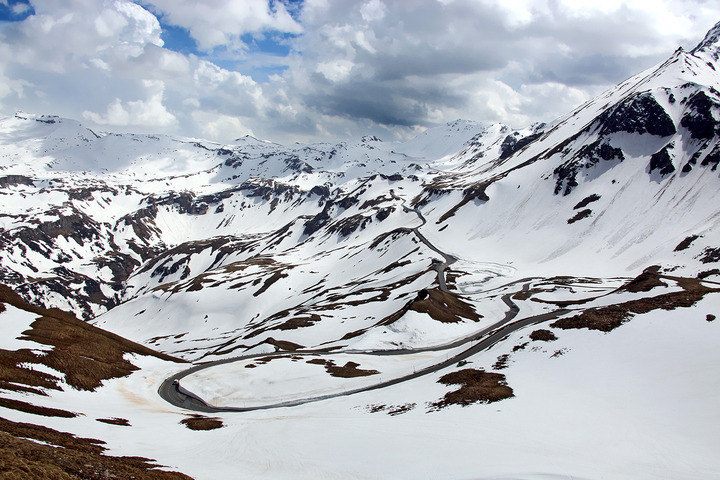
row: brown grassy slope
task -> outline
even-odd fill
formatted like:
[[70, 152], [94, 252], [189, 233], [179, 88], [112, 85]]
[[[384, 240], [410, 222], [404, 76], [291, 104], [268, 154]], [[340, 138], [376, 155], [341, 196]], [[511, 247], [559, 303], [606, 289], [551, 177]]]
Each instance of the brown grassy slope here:
[[[135, 479], [158, 480], [193, 480], [181, 473], [156, 470], [149, 460], [137, 457], [115, 457], [102, 455], [105, 449], [100, 441], [91, 439], [76, 437], [71, 434], [54, 430], [42, 426], [13, 422], [0, 417], [0, 479], [7, 480], [97, 480], [105, 479], [126, 480]], [[51, 444], [46, 446], [27, 439], [32, 439]]]
[[208, 417], [201, 415], [195, 414], [191, 416], [183, 419], [179, 422], [191, 430], [200, 431], [212, 430], [224, 427], [224, 425], [221, 419], [214, 417]]
[[[465, 320], [478, 321], [482, 316], [477, 313], [471, 305], [452, 293], [435, 288], [420, 291], [417, 297], [402, 308], [396, 312], [382, 319], [377, 325], [389, 325], [400, 319], [410, 310], [426, 314], [435, 320], [444, 323], [456, 323]], [[347, 334], [344, 338], [353, 338]]]
[[[60, 378], [32, 369], [32, 364], [48, 365], [63, 374], [67, 383], [76, 389], [93, 390], [105, 380], [127, 375], [138, 368], [122, 358], [125, 353], [135, 353], [180, 362], [172, 357], [162, 354], [80, 321], [71, 314], [57, 309], [47, 309], [28, 304], [6, 286], [0, 284], [0, 311], [5, 310], [5, 303], [39, 316], [23, 334], [22, 338], [50, 347], [45, 355], [39, 355], [28, 349], [14, 351], [0, 350], [0, 390], [21, 391], [38, 395], [37, 400], [46, 395], [41, 389], [60, 389]], [[191, 478], [182, 474], [155, 470], [149, 460], [133, 457], [112, 457], [103, 455], [104, 449], [100, 440], [78, 438], [69, 433], [59, 432], [42, 426], [15, 422], [0, 418], [0, 480], [27, 479], [114, 479], [187, 480]], [[75, 417], [74, 413], [33, 404], [0, 396], [0, 406], [41, 416]], [[37, 444], [31, 440], [38, 440], [52, 445]], [[0, 315], [0, 329], [4, 319]]]
[[47, 309], [29, 304], [7, 286], [0, 284], [0, 301], [39, 316], [23, 334], [21, 338], [52, 347], [46, 355], [39, 356], [28, 350], [9, 351], [0, 350], [0, 379], [34, 387], [57, 388], [57, 377], [17, 366], [20, 363], [34, 363], [43, 364], [65, 374], [65, 381], [74, 388], [82, 390], [93, 390], [101, 385], [103, 380], [129, 375], [138, 368], [122, 357], [127, 353], [133, 353], [160, 358], [165, 360], [183, 362], [181, 360], [165, 355], [79, 320], [71, 314], [55, 308]]
[[[564, 329], [579, 329], [584, 328], [606, 332], [611, 331], [631, 319], [633, 315], [647, 313], [656, 309], [670, 310], [690, 307], [703, 298], [707, 293], [720, 292], [720, 289], [706, 287], [697, 279], [667, 276], [660, 276], [663, 278], [676, 281], [683, 291], [672, 292], [651, 297], [647, 297], [603, 307], [590, 308], [575, 316], [558, 320], [549, 326]], [[648, 285], [657, 284], [654, 278], [644, 278], [642, 282], [638, 282], [639, 285]], [[647, 291], [642, 288], [638, 287], [635, 291]]]
[[486, 372], [482, 370], [473, 369], [469, 368], [449, 373], [440, 378], [438, 382], [447, 385], [462, 385], [459, 389], [446, 393], [441, 400], [430, 405], [431, 410], [437, 410], [453, 404], [465, 406], [475, 403], [491, 403], [515, 396], [512, 389], [507, 385], [504, 374]]
[[482, 317], [477, 314], [471, 305], [463, 301], [458, 297], [449, 292], [445, 292], [439, 289], [431, 289], [427, 290], [428, 296], [421, 300], [417, 300], [410, 305], [410, 309], [420, 313], [425, 313], [435, 320], [445, 323], [454, 323], [462, 321], [463, 318], [474, 321], [478, 321]]

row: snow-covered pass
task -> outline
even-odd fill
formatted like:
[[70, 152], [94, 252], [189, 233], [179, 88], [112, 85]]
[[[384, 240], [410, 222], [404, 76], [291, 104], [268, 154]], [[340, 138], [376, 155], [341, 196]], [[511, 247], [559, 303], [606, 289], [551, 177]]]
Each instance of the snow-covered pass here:
[[720, 320], [720, 119], [720, 24], [693, 51], [678, 50], [664, 62], [629, 79], [555, 121], [522, 129], [460, 121], [429, 130], [405, 143], [388, 143], [369, 136], [356, 143], [280, 145], [245, 136], [226, 146], [196, 139], [95, 132], [70, 119], [20, 114], [0, 119], [0, 281], [0, 440], [0, 463], [17, 468], [30, 458], [80, 478], [188, 478], [123, 456], [142, 456], [197, 479], [351, 478], [598, 479], [720, 478]]

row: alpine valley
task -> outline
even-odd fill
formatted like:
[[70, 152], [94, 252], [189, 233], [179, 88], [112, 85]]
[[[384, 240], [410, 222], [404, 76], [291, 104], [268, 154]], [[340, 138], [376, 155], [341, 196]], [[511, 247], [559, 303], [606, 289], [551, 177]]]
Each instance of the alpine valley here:
[[694, 49], [675, 51], [666, 61], [627, 80], [553, 122], [521, 129], [460, 120], [428, 130], [407, 142], [384, 142], [369, 136], [358, 142], [279, 145], [247, 136], [226, 145], [195, 139], [95, 131], [66, 118], [18, 113], [0, 120], [0, 418], [1, 472], [15, 472], [15, 478], [92, 478], [313, 479], [320, 478], [613, 479], [720, 478], [720, 348], [720, 73], [720, 23]]

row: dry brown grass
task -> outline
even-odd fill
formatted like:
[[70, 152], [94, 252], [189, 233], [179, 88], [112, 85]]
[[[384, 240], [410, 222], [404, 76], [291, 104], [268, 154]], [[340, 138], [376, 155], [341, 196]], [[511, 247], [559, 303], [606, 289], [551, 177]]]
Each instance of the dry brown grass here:
[[281, 340], [277, 340], [271, 337], [269, 337], [262, 343], [266, 343], [276, 347], [280, 350], [287, 351], [295, 351], [299, 349], [303, 349], [305, 346], [288, 341]]
[[317, 314], [313, 313], [306, 316], [301, 316], [295, 317], [284, 322], [277, 327], [277, 329], [282, 330], [290, 330], [300, 328], [308, 327], [313, 325], [317, 322], [321, 321], [323, 319]]
[[37, 415], [52, 417], [57, 417], [72, 418], [78, 416], [78, 414], [59, 409], [52, 408], [41, 406], [31, 404], [23, 401], [0, 397], [0, 407], [11, 409]]
[[545, 342], [551, 341], [558, 340], [554, 333], [549, 330], [543, 329], [539, 329], [534, 331], [530, 334], [530, 338], [535, 341], [547, 341]]
[[207, 417], [200, 415], [195, 414], [189, 417], [183, 419], [179, 422], [184, 425], [189, 429], [198, 431], [202, 431], [218, 429], [223, 427], [224, 425], [221, 419], [213, 417]]
[[128, 420], [123, 418], [118, 418], [115, 417], [111, 418], [100, 418], [96, 419], [96, 421], [108, 424], [120, 426], [131, 426]]
[[482, 317], [476, 313], [472, 306], [451, 293], [436, 289], [429, 289], [424, 299], [415, 301], [410, 304], [409, 309], [421, 313], [425, 313], [435, 320], [445, 323], [456, 323], [462, 321], [463, 318], [474, 321], [477, 321]]
[[483, 370], [471, 369], [465, 369], [444, 375], [437, 381], [446, 385], [462, 385], [459, 389], [448, 393], [439, 401], [430, 404], [430, 410], [437, 410], [453, 404], [465, 406], [475, 403], [491, 403], [515, 396], [512, 389], [508, 386], [504, 375], [497, 373], [488, 373]]
[[[57, 370], [74, 389], [93, 390], [105, 380], [129, 374], [138, 368], [122, 358], [127, 353], [153, 356], [169, 360], [182, 362], [92, 326], [59, 309], [47, 309], [28, 304], [6, 286], [0, 284], [0, 308], [5, 303], [39, 316], [20, 337], [50, 347], [42, 356], [27, 349], [14, 351], [0, 350], [0, 389], [46, 395], [41, 389], [60, 389], [58, 377], [33, 369], [32, 364], [42, 364]], [[0, 479], [124, 479], [178, 480], [191, 478], [178, 473], [155, 470], [149, 460], [136, 457], [111, 457], [103, 455], [102, 441], [79, 438], [41, 426], [14, 422], [0, 418]], [[0, 397], [0, 406], [36, 415], [72, 418], [76, 413]], [[105, 422], [120, 425], [129, 424], [123, 419], [98, 419]], [[46, 442], [63, 448], [38, 444], [28, 439]]]
[[621, 291], [625, 291], [635, 293], [649, 291], [656, 287], [667, 287], [666, 283], [662, 282], [659, 272], [661, 268], [658, 266], [652, 266], [647, 268], [639, 275], [628, 283], [617, 289], [616, 292]]
[[[0, 477], [4, 480], [95, 480], [105, 479], [126, 480], [136, 479], [153, 480], [193, 480], [189, 477], [176, 472], [157, 470], [150, 460], [137, 457], [115, 457], [102, 455], [105, 449], [101, 441], [79, 437], [40, 426], [14, 422], [0, 418]], [[47, 445], [37, 443], [28, 439], [35, 440], [51, 444]]]
[[23, 334], [21, 338], [52, 347], [45, 355], [39, 356], [29, 350], [8, 351], [0, 350], [0, 374], [3, 380], [32, 387], [57, 388], [59, 378], [24, 367], [18, 367], [19, 363], [45, 365], [64, 374], [66, 383], [77, 390], [93, 390], [102, 384], [104, 380], [128, 375], [138, 369], [122, 357], [127, 353], [135, 353], [180, 362], [182, 361], [160, 353], [88, 324], [76, 318], [71, 314], [55, 308], [47, 309], [30, 305], [8, 287], [0, 284], [0, 301], [35, 314], [40, 315]]
[[606, 332], [611, 331], [631, 319], [634, 314], [642, 314], [659, 309], [668, 310], [690, 307], [703, 298], [707, 293], [720, 292], [720, 290], [707, 287], [701, 284], [699, 280], [691, 278], [664, 276], [675, 281], [685, 290], [677, 292], [672, 292], [652, 297], [648, 297], [603, 307], [590, 308], [576, 316], [560, 319], [549, 326], [565, 329], [579, 329], [584, 328]]
[[508, 363], [510, 359], [510, 354], [505, 354], [498, 356], [496, 361], [493, 365], [492, 368], [495, 370], [499, 370], [504, 369], [508, 367]]
[[377, 370], [369, 370], [359, 369], [360, 364], [353, 362], [347, 362], [345, 365], [341, 366], [334, 365], [331, 361], [325, 366], [326, 370], [331, 376], [343, 378], [350, 378], [380, 374]]
[[339, 366], [334, 363], [334, 361], [320, 358], [314, 358], [306, 361], [306, 363], [313, 364], [324, 365], [326, 370], [331, 376], [343, 378], [352, 378], [379, 374], [378, 370], [366, 370], [358, 368], [360, 364], [350, 361], [343, 366]]
[[0, 387], [7, 390], [13, 390], [17, 391], [19, 385], [24, 385], [30, 388], [36, 387], [48, 389], [60, 389], [57, 382], [61, 379], [53, 375], [30, 368], [27, 366], [17, 366], [21, 364], [29, 365], [41, 363], [42, 359], [32, 351], [25, 349], [15, 351], [0, 350], [0, 377], [4, 382]]

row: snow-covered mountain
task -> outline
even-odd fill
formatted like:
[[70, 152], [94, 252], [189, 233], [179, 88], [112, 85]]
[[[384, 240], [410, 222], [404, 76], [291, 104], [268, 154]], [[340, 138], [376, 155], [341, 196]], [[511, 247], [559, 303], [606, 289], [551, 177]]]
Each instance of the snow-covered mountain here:
[[[703, 339], [718, 338], [710, 321], [720, 278], [720, 178], [720, 23], [689, 53], [678, 48], [666, 61], [627, 80], [553, 122], [516, 130], [502, 124], [484, 125], [461, 120], [429, 130], [406, 142], [383, 142], [373, 136], [337, 144], [281, 145], [244, 136], [228, 146], [196, 139], [97, 132], [68, 119], [19, 113], [0, 122], [0, 280], [28, 301], [69, 310], [90, 323], [167, 354], [193, 362], [223, 360], [242, 355], [301, 352], [276, 359], [214, 367], [183, 380], [213, 406], [261, 406], [372, 386], [377, 373], [394, 378], [426, 368], [453, 368], [458, 349], [495, 333], [502, 342], [489, 345], [492, 358], [468, 353], [462, 361], [501, 371], [516, 360], [517, 395], [538, 393], [525, 344], [555, 338], [551, 331], [528, 337], [517, 324], [505, 333], [503, 324], [517, 318], [531, 324], [553, 321], [554, 331], [579, 328], [609, 332], [633, 318], [660, 322], [656, 330], [670, 336], [670, 310], [680, 308], [703, 315], [702, 322], [690, 326], [683, 355], [701, 352], [687, 366], [715, 360]], [[587, 354], [567, 360], [567, 375], [592, 363], [592, 356], [612, 355], [576, 332], [564, 332], [554, 353], [535, 346], [544, 363], [578, 347]], [[316, 359], [303, 368], [325, 368], [331, 377], [344, 368], [351, 370], [341, 387], [326, 378], [290, 374], [299, 359], [335, 351], [337, 360]], [[426, 400], [429, 412], [447, 405], [424, 398], [439, 388], [433, 376], [411, 393]], [[606, 345], [620, 351], [648, 332], [629, 328], [620, 343]], [[227, 378], [247, 380], [247, 390]], [[399, 414], [412, 409], [408, 403], [397, 406]], [[654, 347], [668, 346], [651, 335]], [[661, 361], [647, 353], [643, 361]]]
[[[554, 122], [515, 131], [506, 126], [458, 121], [426, 131], [411, 141], [386, 143], [370, 136], [353, 143], [284, 146], [244, 136], [231, 145], [153, 135], [121, 135], [93, 131], [72, 120], [19, 114], [0, 121], [0, 156], [4, 202], [0, 240], [1, 280], [32, 300], [67, 309], [139, 341], [183, 335], [182, 341], [154, 345], [195, 358], [215, 351], [234, 352], [270, 335], [306, 346], [324, 344], [361, 331], [379, 342], [406, 345], [415, 334], [416, 325], [386, 341], [369, 334], [376, 320], [398, 312], [419, 290], [433, 287], [432, 261], [441, 258], [408, 230], [419, 225], [418, 215], [402, 206], [417, 206], [427, 220], [421, 233], [461, 261], [452, 267], [470, 283], [512, 270], [519, 275], [634, 276], [650, 265], [689, 275], [711, 270], [719, 254], [714, 199], [720, 186], [715, 170], [720, 159], [717, 136], [720, 107], [717, 30], [690, 52], [676, 51], [667, 61], [628, 80]], [[678, 252], [675, 248], [687, 237], [696, 239]]]

